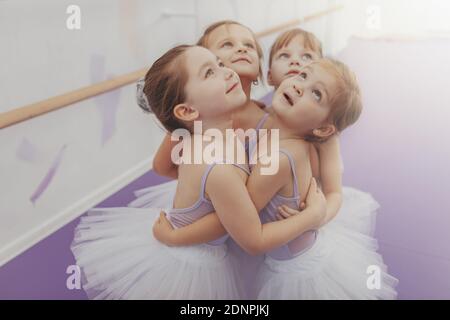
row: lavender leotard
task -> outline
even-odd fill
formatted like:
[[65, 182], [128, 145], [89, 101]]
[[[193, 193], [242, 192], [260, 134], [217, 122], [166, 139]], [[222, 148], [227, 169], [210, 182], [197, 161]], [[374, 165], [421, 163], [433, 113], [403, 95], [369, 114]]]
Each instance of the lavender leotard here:
[[[276, 194], [262, 210], [260, 213], [262, 223], [277, 221], [276, 215], [278, 214], [278, 207], [284, 205], [294, 209], [299, 209], [300, 197], [298, 186], [298, 181], [295, 169], [295, 162], [291, 154], [286, 149], [280, 149], [279, 152], [286, 155], [288, 157], [293, 177], [293, 195], [290, 197], [286, 197], [279, 194]], [[305, 232], [287, 244], [265, 253], [272, 258], [278, 260], [286, 260], [294, 258], [310, 248], [314, 243], [317, 236], [318, 230], [313, 230]], [[248, 155], [250, 159], [257, 145], [257, 139], [251, 139], [249, 142]], [[258, 124], [256, 130], [259, 131], [262, 127], [270, 114], [265, 114]]]
[[[187, 208], [173, 208], [168, 212], [168, 216], [169, 220], [175, 228], [179, 228], [190, 224], [201, 218], [207, 214], [215, 211], [212, 202], [205, 197], [206, 180], [210, 172], [215, 165], [220, 163], [213, 163], [208, 166], [204, 173], [202, 177], [200, 191], [198, 200], [191, 206]], [[224, 243], [228, 238], [228, 234], [220, 238], [210, 242], [207, 244], [214, 245], [220, 245]], [[243, 170], [249, 175], [249, 171], [246, 167], [236, 164], [232, 164], [235, 166]]]
[[[295, 163], [291, 154], [287, 150], [281, 149], [279, 151], [288, 157], [293, 177], [293, 195], [290, 197], [286, 197], [279, 194], [275, 195], [261, 212], [260, 215], [263, 223], [277, 221], [276, 216], [278, 212], [278, 207], [284, 205], [294, 209], [299, 209], [300, 195], [298, 189], [298, 181], [295, 170]], [[285, 245], [272, 250], [266, 253], [269, 256], [274, 259], [283, 260], [291, 259], [299, 255], [311, 247], [315, 242], [318, 230], [311, 230], [305, 232]]]

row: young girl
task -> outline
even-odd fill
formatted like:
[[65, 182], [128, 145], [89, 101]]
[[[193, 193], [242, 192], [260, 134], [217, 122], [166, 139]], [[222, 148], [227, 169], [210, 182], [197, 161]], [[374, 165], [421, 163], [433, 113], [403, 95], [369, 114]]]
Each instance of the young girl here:
[[[222, 234], [200, 244], [171, 249], [152, 238], [151, 228], [159, 213], [159, 209], [127, 208], [97, 208], [90, 210], [77, 227], [71, 248], [83, 273], [83, 287], [90, 298], [101, 299], [237, 299], [241, 297], [239, 274], [227, 258], [226, 235]], [[231, 70], [224, 67], [211, 52], [202, 47], [182, 45], [171, 49], [154, 63], [146, 75], [140, 105], [146, 111], [152, 111], [169, 132], [183, 128], [191, 132], [194, 143], [193, 153], [198, 147], [203, 152], [208, 146], [203, 142], [207, 139], [233, 145], [237, 140], [224, 139], [226, 129], [231, 127], [231, 113], [246, 100], [238, 76]], [[303, 214], [287, 220], [261, 225], [257, 211], [246, 189], [247, 167], [239, 164], [231, 164], [233, 159], [217, 159], [211, 163], [201, 162], [197, 164], [181, 163], [178, 168], [178, 186], [173, 207], [168, 213], [171, 226], [180, 227], [187, 226], [204, 217], [203, 221], [208, 221], [208, 213], [215, 211], [225, 227], [241, 246], [253, 253], [267, 251], [293, 239], [307, 230], [317, 227], [325, 212], [325, 199], [313, 180], [306, 199], [307, 207]], [[194, 132], [193, 127], [195, 120], [202, 120], [203, 132]], [[219, 129], [222, 135], [204, 137], [211, 128]], [[208, 236], [209, 229], [202, 231]]]
[[[247, 98], [240, 108], [236, 109], [232, 116], [234, 128], [241, 128], [245, 130], [256, 127], [258, 120], [266, 114], [261, 108], [261, 104], [250, 99], [250, 96], [252, 84], [256, 83], [262, 72], [261, 66], [262, 54], [262, 50], [257, 41], [252, 31], [243, 25], [237, 22], [229, 20], [223, 20], [215, 23], [209, 26], [196, 44], [207, 48], [219, 58], [225, 66], [235, 71], [239, 77], [245, 94]], [[175, 143], [170, 140], [170, 134], [168, 134], [162, 143], [153, 161], [153, 170], [158, 174], [169, 177], [177, 178], [177, 166], [170, 159], [170, 152]], [[152, 204], [150, 198], [148, 204]], [[160, 185], [159, 190], [163, 190]]]
[[[323, 141], [355, 122], [359, 116], [362, 107], [356, 80], [349, 70], [342, 64], [331, 60], [323, 59], [299, 69], [298, 76], [285, 79], [276, 91], [273, 101], [273, 123], [280, 131], [280, 167], [276, 175], [262, 175], [260, 171], [262, 165], [260, 161], [252, 169], [252, 173], [247, 183], [248, 190], [257, 207], [264, 206], [260, 213], [263, 222], [268, 223], [276, 221], [279, 206], [296, 209], [304, 194], [308, 180], [312, 174], [309, 164], [309, 146], [306, 140]], [[338, 224], [330, 224], [318, 230], [307, 231], [287, 244], [268, 251], [256, 282], [257, 298], [264, 299], [389, 299], [396, 297], [395, 287], [396, 279], [386, 273], [386, 267], [383, 263], [382, 258], [376, 251], [376, 240], [354, 230], [348, 229]], [[191, 242], [189, 228], [195, 228], [195, 224], [189, 227], [172, 230], [162, 215], [153, 231], [159, 240], [167, 241], [170, 245], [180, 245]], [[375, 288], [370, 285], [370, 276], [366, 273], [373, 268], [377, 271]], [[209, 230], [217, 229], [217, 236], [223, 233], [219, 225], [211, 219]], [[251, 155], [255, 154], [256, 143], [252, 143], [249, 150]], [[270, 200], [261, 203], [258, 199], [262, 194], [265, 201], [270, 194]], [[304, 213], [300, 213], [289, 217], [285, 222]], [[200, 236], [196, 231], [197, 242]], [[264, 148], [260, 143], [258, 148]]]
[[[320, 160], [316, 157], [312, 157], [312, 166], [316, 168], [317, 176], [321, 179], [323, 190], [327, 198], [327, 217], [323, 223], [331, 222], [342, 224], [349, 228], [372, 236], [375, 224], [375, 216], [378, 205], [370, 195], [353, 188], [346, 187], [342, 189], [342, 162], [339, 147], [338, 135], [334, 135], [325, 142], [315, 143]], [[322, 57], [322, 49], [320, 41], [311, 33], [299, 28], [286, 31], [278, 36], [270, 50], [269, 62], [268, 83], [273, 86], [276, 90], [285, 79], [299, 74], [301, 67]], [[296, 214], [296, 211], [291, 211], [291, 214]]]

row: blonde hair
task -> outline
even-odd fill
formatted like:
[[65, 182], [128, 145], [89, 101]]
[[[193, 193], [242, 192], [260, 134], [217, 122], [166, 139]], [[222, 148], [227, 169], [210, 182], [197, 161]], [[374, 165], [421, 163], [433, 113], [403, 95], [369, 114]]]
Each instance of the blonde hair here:
[[279, 35], [276, 39], [272, 46], [270, 51], [269, 62], [269, 68], [271, 67], [272, 61], [275, 54], [281, 49], [288, 45], [294, 38], [298, 36], [302, 36], [304, 40], [306, 48], [318, 53], [321, 58], [323, 57], [322, 46], [320, 42], [314, 34], [305, 30], [299, 28], [295, 28], [287, 31]]
[[256, 36], [252, 30], [246, 26], [236, 21], [230, 20], [223, 20], [214, 23], [208, 26], [205, 30], [203, 34], [198, 41], [197, 44], [198, 45], [209, 49], [209, 42], [210, 34], [216, 29], [222, 26], [238, 25], [243, 27], [249, 30], [249, 31], [253, 37], [255, 43], [256, 49], [259, 59], [259, 78], [263, 81], [262, 65], [263, 51], [260, 45], [257, 40]]
[[[339, 133], [356, 122], [359, 118], [362, 111], [362, 102], [360, 90], [355, 74], [343, 63], [333, 59], [327, 58], [323, 58], [317, 61], [311, 63], [314, 64], [318, 64], [324, 70], [332, 75], [336, 81], [336, 90], [334, 95], [330, 97], [329, 103], [330, 105], [330, 112], [328, 116], [328, 121], [335, 126], [337, 132]], [[327, 140], [313, 136], [309, 136], [308, 140], [313, 140], [318, 142]]]

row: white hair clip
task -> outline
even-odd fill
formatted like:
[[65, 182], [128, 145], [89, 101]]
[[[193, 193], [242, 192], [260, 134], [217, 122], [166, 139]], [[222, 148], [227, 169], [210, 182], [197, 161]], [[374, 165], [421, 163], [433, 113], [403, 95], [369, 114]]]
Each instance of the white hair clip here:
[[144, 92], [145, 83], [145, 79], [143, 78], [142, 78], [137, 81], [136, 88], [137, 88], [136, 95], [137, 102], [140, 108], [147, 112], [153, 113], [150, 107], [150, 105], [146, 96]]

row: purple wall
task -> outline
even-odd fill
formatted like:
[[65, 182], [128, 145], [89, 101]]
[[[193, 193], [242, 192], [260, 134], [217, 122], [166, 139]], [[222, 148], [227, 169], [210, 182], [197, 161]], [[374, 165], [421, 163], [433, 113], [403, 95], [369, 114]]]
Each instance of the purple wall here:
[[400, 298], [450, 299], [450, 203], [448, 195], [450, 188], [450, 128], [448, 124], [450, 117], [450, 92], [446, 84], [450, 75], [450, 40], [394, 41], [373, 41], [353, 39], [339, 57], [356, 72], [363, 93], [364, 111], [358, 123], [343, 134], [342, 150], [345, 166], [344, 183], [372, 193], [381, 206], [377, 219], [376, 236], [380, 244], [380, 248], [391, 273], [400, 279], [399, 288]]
[[[377, 220], [376, 236], [379, 240], [380, 250], [391, 273], [400, 279], [399, 298], [406, 299], [442, 298], [450, 300], [450, 198], [447, 194], [450, 189], [450, 143], [450, 91], [446, 87], [450, 73], [450, 40], [432, 40], [400, 42], [359, 40], [353, 39], [339, 57], [355, 71], [358, 77], [364, 98], [364, 112], [358, 123], [342, 135], [342, 151], [345, 165], [344, 184], [372, 193], [381, 206]], [[77, 219], [15, 259], [0, 269], [0, 299], [18, 298], [23, 299], [37, 298], [44, 299], [86, 299], [82, 290], [68, 290], [65, 285], [66, 277], [65, 270], [68, 265], [75, 264], [69, 248]], [[161, 178], [150, 172], [129, 185], [103, 202], [99, 206], [124, 206], [133, 199], [132, 191], [143, 187], [161, 182]]]

